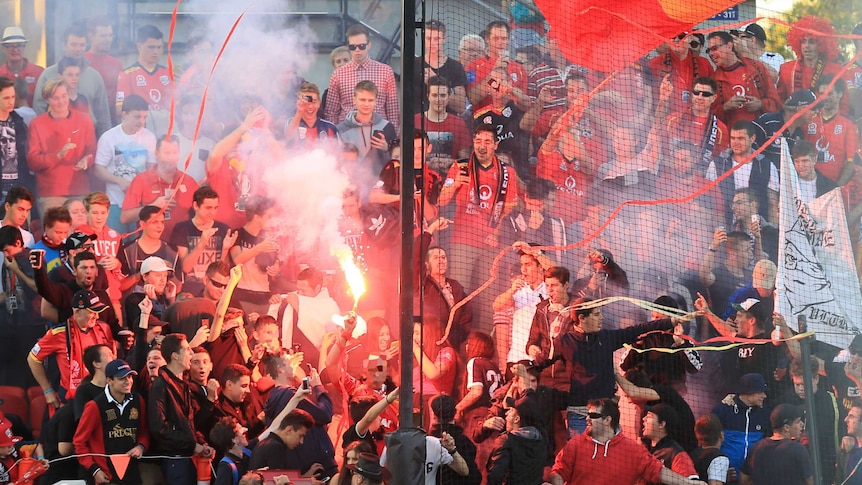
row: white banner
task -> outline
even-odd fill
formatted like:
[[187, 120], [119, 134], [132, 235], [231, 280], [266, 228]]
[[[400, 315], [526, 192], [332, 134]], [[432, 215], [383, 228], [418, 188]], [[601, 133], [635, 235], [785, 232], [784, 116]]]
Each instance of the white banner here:
[[801, 197], [798, 176], [790, 157], [786, 142], [782, 140], [780, 195], [779, 254], [776, 288], [778, 295], [776, 299], [777, 311], [781, 313], [792, 328], [796, 328], [799, 317], [803, 316], [807, 319], [809, 331], [815, 331], [818, 340], [843, 349], [847, 348], [855, 335], [861, 333], [862, 304], [859, 285], [840, 189], [835, 189], [806, 204]]

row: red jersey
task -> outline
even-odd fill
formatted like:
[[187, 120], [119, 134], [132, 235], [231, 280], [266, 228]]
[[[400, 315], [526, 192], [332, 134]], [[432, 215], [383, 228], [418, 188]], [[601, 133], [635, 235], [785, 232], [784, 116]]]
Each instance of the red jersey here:
[[[764, 66], [758, 61], [747, 59], [740, 59], [735, 65], [729, 68], [718, 68], [713, 76], [718, 86], [717, 96], [712, 106], [714, 114], [727, 126], [732, 126], [736, 120], [747, 120], [752, 121], [762, 114], [768, 112], [777, 112], [783, 107], [783, 100], [780, 96]], [[759, 99], [762, 103], [761, 109], [752, 113], [743, 107], [728, 111], [723, 108], [724, 103], [734, 96], [751, 96]]]
[[[465, 68], [465, 72], [468, 83], [467, 92], [474, 87], [477, 82], [484, 82], [484, 80], [492, 71], [496, 63], [497, 59], [486, 55], [470, 62]], [[526, 93], [528, 85], [528, 76], [522, 65], [511, 59], [506, 68], [509, 75], [509, 80], [513, 86]], [[480, 105], [491, 104], [490, 95], [480, 102], [475, 104]]]
[[49, 355], [55, 355], [60, 374], [60, 384], [67, 392], [66, 396], [67, 400], [74, 396], [74, 391], [89, 373], [83, 363], [83, 352], [87, 347], [98, 344], [106, 344], [114, 349], [114, 342], [110, 329], [107, 324], [98, 321], [93, 328], [83, 331], [71, 318], [66, 324], [48, 330], [45, 334], [33, 347], [30, 352], [30, 358], [41, 365]]
[[703, 150], [714, 134], [712, 156], [716, 156], [729, 147], [729, 132], [725, 124], [711, 113], [706, 117], [696, 117], [690, 109], [669, 115], [666, 124], [666, 144], [671, 144], [683, 141], [690, 143]]
[[34, 93], [37, 82], [44, 69], [44, 68], [30, 62], [25, 57], [24, 62], [24, 68], [19, 72], [17, 74], [12, 72], [7, 63], [0, 65], [0, 76], [15, 79], [21, 78], [26, 81], [28, 88], [28, 105], [33, 107], [34, 97]]
[[[494, 163], [487, 168], [483, 168], [477, 163], [471, 162], [477, 170], [471, 169], [470, 183], [459, 188], [454, 196], [456, 207], [455, 222], [452, 234], [452, 242], [477, 247], [485, 247], [485, 238], [493, 231], [499, 228], [499, 224], [507, 211], [506, 206], [510, 207], [516, 203], [518, 197], [517, 186], [517, 177], [513, 168], [503, 164], [495, 157]], [[459, 174], [460, 164], [454, 163], [450, 169], [444, 183], [444, 187], [452, 185]], [[499, 202], [504, 202], [498, 224], [493, 228], [491, 224], [492, 215], [498, 206]], [[505, 200], [497, 201], [500, 192], [505, 185]], [[502, 177], [501, 167], [506, 173], [506, 178]]]
[[166, 195], [166, 190], [173, 190], [176, 204], [172, 209], [165, 211], [165, 229], [163, 234], [165, 238], [172, 233], [173, 227], [180, 221], [189, 220], [189, 210], [192, 206], [194, 192], [198, 189], [198, 185], [192, 177], [178, 170], [170, 183], [163, 180], [157, 173], [155, 167], [137, 175], [132, 181], [127, 189], [121, 210], [137, 208], [150, 204], [158, 198]]
[[117, 83], [116, 103], [119, 110], [126, 96], [133, 94], [140, 96], [149, 103], [149, 111], [170, 111], [172, 88], [169, 72], [165, 66], [157, 65], [154, 71], [149, 72], [137, 62], [118, 74]]
[[[98, 232], [89, 225], [84, 225], [73, 229], [76, 231], [91, 235], [94, 234], [98, 237], [93, 243], [97, 263], [101, 261], [107, 255], [117, 257], [122, 246], [122, 234], [106, 225], [102, 230]], [[105, 271], [108, 281], [108, 287], [107, 289], [109, 297], [112, 302], [117, 302], [121, 299], [120, 282], [125, 276], [119, 267], [111, 271]]]
[[[817, 80], [824, 75], [829, 74], [837, 76], [843, 67], [840, 64], [830, 61], [823, 62], [818, 68], [819, 61], [815, 66], [810, 67], [801, 62], [797, 60], [788, 61], [780, 66], [778, 78], [777, 88], [781, 101], [786, 100], [793, 92], [804, 89], [809, 89], [813, 90]], [[841, 103], [841, 113], [847, 116], [847, 98], [846, 93]]]
[[567, 223], [583, 220], [586, 215], [584, 202], [589, 188], [593, 184], [594, 177], [585, 173], [581, 170], [581, 161], [577, 160], [568, 161], [557, 151], [549, 152], [539, 149], [536, 168], [536, 177], [553, 181], [557, 191], [552, 213], [554, 217], [562, 219]]
[[858, 134], [856, 125], [850, 120], [839, 114], [827, 120], [823, 119], [822, 114], [818, 113], [807, 127], [804, 137], [807, 141], [814, 143], [819, 152], [816, 167], [822, 174], [834, 181], [838, 180], [841, 171], [846, 162], [851, 162], [858, 148]]
[[657, 101], [659, 94], [659, 87], [666, 75], [670, 74], [670, 80], [674, 88], [670, 98], [670, 112], [683, 111], [691, 105], [691, 90], [694, 80], [700, 77], [712, 77], [714, 70], [712, 66], [706, 58], [689, 54], [685, 59], [679, 59], [669, 50], [650, 60], [649, 66], [655, 80], [654, 97]]

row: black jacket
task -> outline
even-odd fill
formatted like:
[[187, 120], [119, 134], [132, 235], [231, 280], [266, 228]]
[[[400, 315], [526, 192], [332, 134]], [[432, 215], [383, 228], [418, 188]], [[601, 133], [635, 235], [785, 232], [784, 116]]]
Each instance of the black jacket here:
[[465, 435], [462, 427], [458, 425], [450, 423], [438, 423], [432, 425], [430, 435], [437, 437], [441, 437], [443, 432], [447, 432], [453, 437], [457, 451], [465, 461], [469, 469], [468, 476], [463, 476], [459, 475], [448, 466], [440, 468], [438, 475], [439, 483], [455, 485], [479, 485], [482, 480], [482, 476], [477, 464], [476, 459], [477, 449], [474, 443]]
[[548, 439], [545, 433], [533, 427], [524, 427], [504, 434], [499, 437], [495, 448], [490, 457], [486, 468], [487, 474], [487, 485], [539, 485], [543, 483], [544, 457]]
[[194, 410], [192, 394], [187, 382], [175, 376], [168, 370], [166, 365], [159, 369], [159, 374], [154, 381], [148, 397], [148, 406], [149, 412], [147, 418], [152, 441], [151, 450], [153, 454], [191, 456], [197, 443], [205, 444], [207, 440], [194, 428]]

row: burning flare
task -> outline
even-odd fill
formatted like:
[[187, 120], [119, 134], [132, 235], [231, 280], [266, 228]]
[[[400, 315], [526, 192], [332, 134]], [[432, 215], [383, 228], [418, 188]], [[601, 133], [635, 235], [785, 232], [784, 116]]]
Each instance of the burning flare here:
[[332, 250], [338, 260], [340, 266], [344, 272], [346, 281], [353, 296], [354, 302], [352, 312], [356, 310], [359, 299], [366, 291], [366, 284], [361, 271], [354, 261], [354, 257], [351, 249], [347, 246], [343, 246]]

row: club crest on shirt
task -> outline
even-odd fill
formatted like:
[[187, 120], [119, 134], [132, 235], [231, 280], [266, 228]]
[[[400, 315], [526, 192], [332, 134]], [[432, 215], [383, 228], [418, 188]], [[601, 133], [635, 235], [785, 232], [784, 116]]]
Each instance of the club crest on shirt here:
[[512, 110], [510, 106], [506, 106], [508, 107], [504, 108], [501, 114], [505, 117], [507, 118], [511, 117], [512, 113]]
[[167, 86], [170, 82], [169, 77], [166, 75], [161, 75], [159, 78], [160, 82], [164, 85]]
[[130, 419], [138, 419], [139, 415], [138, 409], [136, 407], [132, 407], [129, 414]]
[[843, 125], [839, 125], [841, 124], [837, 125], [836, 125], [834, 129], [834, 133], [835, 135], [839, 135], [843, 133]]

